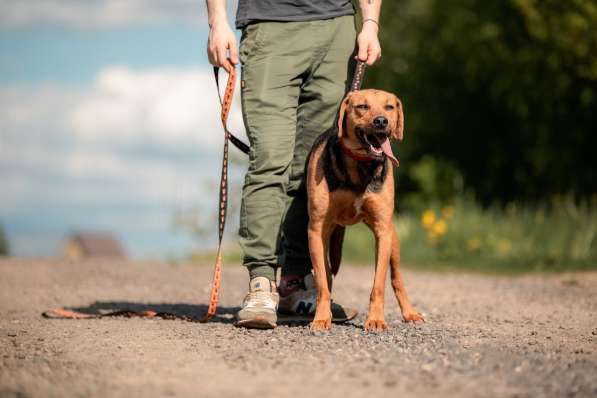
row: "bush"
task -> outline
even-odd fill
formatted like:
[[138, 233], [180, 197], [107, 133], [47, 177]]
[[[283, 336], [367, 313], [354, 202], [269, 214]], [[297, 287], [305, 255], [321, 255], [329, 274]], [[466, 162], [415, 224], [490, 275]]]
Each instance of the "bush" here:
[[383, 54], [382, 62], [367, 71], [365, 86], [385, 89], [396, 93], [403, 99], [406, 123], [405, 142], [397, 148], [406, 174], [400, 171], [400, 193], [418, 190], [408, 174], [409, 165], [427, 156], [455, 167], [462, 176], [465, 189], [472, 191], [483, 204], [513, 201], [539, 202], [556, 194], [569, 194], [586, 199], [597, 191], [597, 157], [593, 153], [597, 143], [597, 135], [592, 133], [597, 123], [597, 5], [594, 0], [509, 0], [488, 2], [483, 0], [397, 0], [384, 3], [380, 31]]
[[0, 256], [5, 256], [9, 255], [9, 245], [3, 229], [1, 224], [0, 227]]
[[[548, 205], [534, 208], [512, 204], [504, 208], [496, 206], [484, 209], [471, 199], [462, 198], [447, 206], [433, 206], [421, 212], [399, 215], [395, 223], [402, 246], [401, 254], [403, 262], [422, 269], [467, 269], [500, 272], [550, 271], [574, 269], [597, 269], [597, 197], [590, 203], [577, 204], [572, 199], [557, 197]], [[348, 230], [345, 246], [345, 256], [348, 261], [373, 263], [374, 253], [374, 242], [371, 232], [363, 225]]]

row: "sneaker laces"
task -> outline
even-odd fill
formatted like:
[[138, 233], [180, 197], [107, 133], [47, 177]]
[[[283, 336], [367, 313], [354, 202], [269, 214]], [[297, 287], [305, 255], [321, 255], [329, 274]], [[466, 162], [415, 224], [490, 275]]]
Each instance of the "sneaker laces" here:
[[245, 297], [245, 303], [251, 302], [252, 304], [267, 305], [274, 301], [272, 297], [273, 292], [262, 291], [258, 291], [256, 292], [249, 292]]

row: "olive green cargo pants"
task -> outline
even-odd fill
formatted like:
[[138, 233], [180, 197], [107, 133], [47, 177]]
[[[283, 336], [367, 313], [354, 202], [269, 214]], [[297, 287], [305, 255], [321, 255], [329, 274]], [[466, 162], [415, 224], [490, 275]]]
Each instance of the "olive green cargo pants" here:
[[249, 165], [243, 186], [239, 235], [244, 257], [243, 262], [249, 269], [251, 277], [263, 276], [275, 281], [275, 269], [281, 265], [283, 275], [305, 275], [311, 268], [307, 237], [308, 216], [305, 188], [301, 185], [306, 157], [316, 137], [333, 125], [342, 99], [347, 90], [354, 66], [354, 55], [356, 34], [353, 15], [324, 20], [299, 22], [261, 22], [249, 25], [243, 31], [240, 47], [240, 59], [242, 66], [241, 92], [244, 122], [251, 147]]

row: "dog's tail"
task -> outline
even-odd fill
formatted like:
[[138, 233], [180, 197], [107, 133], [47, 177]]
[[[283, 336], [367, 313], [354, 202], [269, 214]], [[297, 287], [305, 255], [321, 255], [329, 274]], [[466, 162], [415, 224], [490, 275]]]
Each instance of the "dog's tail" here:
[[337, 275], [341, 262], [343, 241], [345, 233], [345, 226], [336, 226], [332, 233], [330, 237], [329, 252], [331, 271], [334, 276]]

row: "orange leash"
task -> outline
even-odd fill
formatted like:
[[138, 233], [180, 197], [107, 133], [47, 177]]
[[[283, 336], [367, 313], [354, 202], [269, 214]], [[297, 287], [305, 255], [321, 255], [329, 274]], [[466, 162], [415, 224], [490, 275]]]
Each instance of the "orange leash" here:
[[209, 302], [207, 312], [201, 320], [201, 322], [207, 322], [215, 315], [219, 298], [221, 283], [222, 257], [222, 242], [226, 220], [228, 192], [228, 142], [231, 141], [238, 149], [247, 154], [249, 153], [249, 146], [244, 143], [230, 132], [227, 127], [227, 121], [233, 97], [236, 80], [236, 69], [232, 68], [229, 74], [223, 98], [220, 96], [219, 77], [219, 68], [214, 66], [214, 75], [221, 107], [221, 120], [225, 135], [224, 141], [222, 166], [219, 195], [218, 225], [219, 239]]

